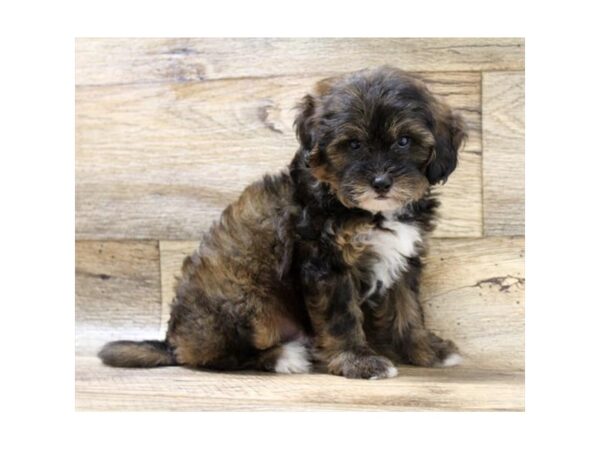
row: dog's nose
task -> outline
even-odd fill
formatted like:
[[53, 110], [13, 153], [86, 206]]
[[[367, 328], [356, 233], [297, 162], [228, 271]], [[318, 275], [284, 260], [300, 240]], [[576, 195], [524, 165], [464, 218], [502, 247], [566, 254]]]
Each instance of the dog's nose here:
[[387, 193], [390, 189], [392, 185], [392, 178], [387, 173], [383, 175], [378, 175], [372, 180], [371, 184], [374, 190], [379, 194], [383, 194]]

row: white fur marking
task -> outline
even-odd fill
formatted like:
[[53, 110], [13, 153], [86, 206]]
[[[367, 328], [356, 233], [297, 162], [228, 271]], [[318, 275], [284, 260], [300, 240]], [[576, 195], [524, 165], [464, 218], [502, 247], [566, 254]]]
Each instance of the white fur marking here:
[[388, 289], [408, 266], [407, 258], [416, 256], [419, 245], [422, 241], [421, 231], [418, 226], [397, 221], [391, 220], [385, 220], [382, 225], [385, 229], [376, 229], [371, 230], [364, 240], [378, 256], [378, 260], [373, 266], [372, 270], [374, 278], [371, 289], [367, 294], [367, 296], [371, 295], [376, 289], [377, 281], [381, 281], [381, 284], [384, 289]]
[[299, 341], [292, 341], [282, 345], [282, 353], [278, 359], [275, 366], [275, 372], [280, 373], [309, 373], [311, 365], [308, 356], [307, 348]]
[[398, 372], [397, 368], [392, 366], [386, 371], [386, 373], [380, 376], [374, 376], [370, 378], [370, 380], [374, 380], [388, 378], [392, 378], [397, 376]]
[[452, 367], [460, 364], [463, 362], [463, 358], [458, 354], [456, 353], [452, 353], [438, 366], [443, 367]]

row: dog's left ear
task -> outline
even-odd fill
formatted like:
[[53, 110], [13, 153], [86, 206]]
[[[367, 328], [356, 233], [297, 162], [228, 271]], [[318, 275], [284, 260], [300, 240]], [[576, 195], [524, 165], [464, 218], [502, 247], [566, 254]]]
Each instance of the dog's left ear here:
[[444, 105], [440, 107], [440, 113], [436, 115], [436, 122], [434, 132], [436, 142], [431, 160], [426, 169], [426, 175], [431, 185], [441, 182], [445, 183], [450, 174], [455, 170], [457, 164], [458, 152], [467, 136], [464, 122], [460, 114], [454, 113], [448, 106]]

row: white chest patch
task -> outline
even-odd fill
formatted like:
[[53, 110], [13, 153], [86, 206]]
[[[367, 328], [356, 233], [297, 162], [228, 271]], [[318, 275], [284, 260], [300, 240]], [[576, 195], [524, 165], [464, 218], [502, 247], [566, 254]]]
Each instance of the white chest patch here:
[[408, 269], [408, 258], [412, 257], [417, 255], [419, 246], [422, 242], [422, 237], [420, 228], [416, 225], [404, 223], [392, 220], [387, 220], [382, 223], [383, 229], [376, 228], [370, 231], [363, 241], [371, 246], [371, 250], [377, 255], [377, 260], [372, 267], [373, 281], [367, 297], [376, 291], [379, 284], [385, 291], [396, 281], [403, 271]]

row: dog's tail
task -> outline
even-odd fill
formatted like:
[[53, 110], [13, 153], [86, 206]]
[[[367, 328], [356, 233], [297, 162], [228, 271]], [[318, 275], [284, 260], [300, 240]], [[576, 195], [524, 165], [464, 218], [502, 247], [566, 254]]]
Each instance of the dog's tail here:
[[98, 356], [104, 364], [117, 367], [134, 367], [143, 368], [174, 365], [178, 365], [171, 348], [166, 341], [151, 340], [139, 341], [128, 341], [122, 340], [107, 343], [99, 352]]

